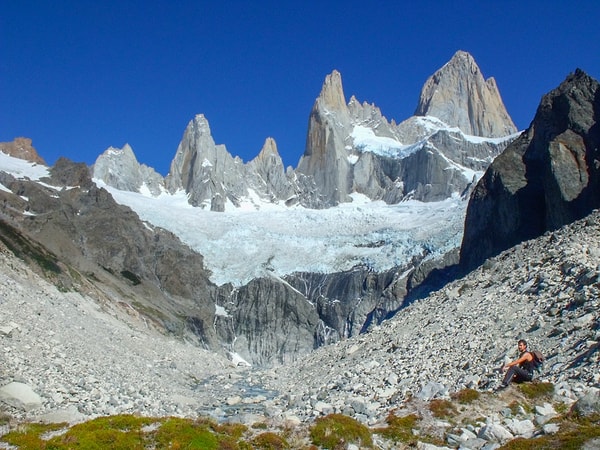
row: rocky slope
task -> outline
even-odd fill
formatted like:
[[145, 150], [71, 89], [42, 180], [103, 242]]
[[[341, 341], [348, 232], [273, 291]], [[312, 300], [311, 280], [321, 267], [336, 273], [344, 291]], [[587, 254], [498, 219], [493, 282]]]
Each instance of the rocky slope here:
[[[426, 298], [414, 303], [370, 333], [325, 347], [298, 361], [272, 371], [265, 384], [286, 394], [275, 401], [283, 412], [306, 419], [321, 414], [339, 412], [356, 417], [367, 423], [377, 423], [387, 411], [413, 402], [445, 397], [462, 389], [492, 390], [500, 383], [501, 373], [497, 370], [504, 362], [516, 358], [516, 341], [524, 337], [532, 347], [541, 350], [548, 357], [537, 381], [552, 382], [555, 387], [555, 401], [570, 404], [587, 392], [598, 394], [600, 386], [600, 325], [598, 313], [600, 286], [600, 213], [596, 211], [587, 218], [531, 241], [525, 242], [499, 255], [465, 277], [453, 282]], [[503, 403], [490, 398], [486, 409], [473, 414], [487, 417], [487, 426], [494, 424], [504, 427], [511, 422], [500, 414], [516, 391], [511, 387]], [[480, 436], [486, 425], [485, 419], [473, 431]], [[545, 421], [538, 418], [530, 431], [539, 430]], [[452, 425], [436, 424], [448, 433]]]
[[600, 129], [597, 123], [600, 107], [600, 84], [578, 69], [558, 87], [543, 97], [530, 127], [495, 160], [475, 188], [469, 203], [461, 252], [461, 263], [468, 268], [475, 267], [487, 258], [521, 241], [532, 238], [571, 222], [588, 214], [593, 209], [600, 207]]

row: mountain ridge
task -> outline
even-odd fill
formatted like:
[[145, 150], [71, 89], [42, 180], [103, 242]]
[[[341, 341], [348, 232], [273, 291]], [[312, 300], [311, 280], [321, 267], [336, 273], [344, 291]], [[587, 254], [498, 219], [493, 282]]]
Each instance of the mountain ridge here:
[[[256, 196], [275, 204], [290, 205], [298, 204], [311, 208], [324, 208], [351, 201], [351, 193], [361, 193], [373, 200], [382, 200], [392, 204], [408, 198], [426, 201], [437, 201], [457, 193], [462, 194], [471, 185], [473, 174], [483, 172], [492, 159], [513, 139], [515, 130], [496, 89], [483, 97], [465, 98], [447, 86], [465, 81], [468, 86], [476, 86], [470, 91], [479, 92], [484, 82], [479, 70], [469, 71], [469, 67], [477, 67], [472, 56], [459, 51], [447, 65], [458, 68], [443, 87], [448, 101], [458, 98], [456, 111], [469, 115], [464, 109], [482, 103], [475, 121], [493, 125], [486, 128], [482, 126], [480, 140], [468, 139], [471, 129], [459, 131], [463, 123], [445, 123], [439, 119], [429, 121], [425, 127], [422, 121], [408, 119], [399, 124], [388, 121], [374, 104], [360, 103], [353, 94], [346, 104], [341, 75], [336, 69], [326, 76], [321, 91], [310, 111], [305, 150], [295, 169], [284, 167], [279, 155], [275, 155], [268, 174], [255, 172], [255, 165], [247, 164], [229, 154], [224, 146], [214, 144], [206, 116], [198, 115], [188, 124], [164, 183], [166, 191], [173, 193], [180, 189], [187, 191], [191, 205], [222, 211], [229, 206], [239, 208], [244, 199]], [[99, 170], [93, 175], [107, 184], [131, 184], [116, 182]], [[110, 166], [110, 151], [98, 157], [98, 166]], [[357, 140], [355, 134], [366, 129], [370, 134], [369, 140]], [[406, 157], [401, 150], [411, 145], [414, 157]], [[506, 129], [505, 142], [497, 139], [498, 129]], [[500, 118], [504, 118], [507, 124], [494, 125]], [[448, 137], [438, 138], [440, 134], [449, 133]], [[461, 147], [470, 147], [463, 154]], [[383, 153], [376, 148], [388, 149]], [[470, 64], [457, 63], [464, 60]]]

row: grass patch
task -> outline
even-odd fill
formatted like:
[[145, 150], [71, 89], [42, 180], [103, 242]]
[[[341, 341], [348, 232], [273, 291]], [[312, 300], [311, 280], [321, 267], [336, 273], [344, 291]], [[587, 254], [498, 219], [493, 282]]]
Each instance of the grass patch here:
[[42, 450], [53, 447], [47, 447], [47, 442], [43, 440], [41, 436], [46, 433], [59, 430], [65, 427], [66, 423], [52, 424], [29, 423], [27, 424], [22, 424], [14, 430], [1, 437], [0, 440], [16, 447], [22, 450]]
[[117, 416], [101, 417], [79, 424], [75, 425], [62, 435], [50, 439], [47, 443], [48, 449], [69, 449], [74, 448], [90, 450], [107, 448], [116, 449], [145, 449], [147, 436], [141, 430], [143, 426], [155, 422], [155, 420], [150, 418], [144, 418], [131, 415], [115, 415]]
[[531, 383], [523, 383], [518, 385], [520, 390], [524, 395], [530, 399], [535, 399], [552, 396], [554, 392], [554, 386], [552, 383], [544, 382], [535, 382]]
[[573, 450], [583, 448], [584, 444], [589, 441], [600, 438], [600, 417], [596, 417], [592, 419], [578, 420], [565, 420], [560, 423], [560, 429], [556, 434], [546, 435], [536, 438], [531, 439], [519, 438], [512, 440], [498, 449], [501, 450], [549, 450], [558, 449]]
[[413, 433], [413, 430], [416, 426], [419, 420], [417, 415], [413, 414], [401, 417], [396, 416], [394, 412], [391, 412], [386, 419], [387, 427], [373, 430], [375, 433], [380, 435], [386, 439], [394, 442], [395, 443], [416, 444], [416, 438]]
[[456, 415], [457, 413], [456, 407], [453, 405], [451, 401], [443, 399], [432, 399], [429, 404], [429, 408], [434, 417], [439, 418], [450, 418]]
[[457, 392], [451, 395], [452, 399], [457, 401], [461, 404], [469, 404], [479, 399], [482, 393], [474, 389], [467, 388]]
[[218, 437], [211, 429], [207, 421], [194, 420], [179, 418], [168, 418], [157, 431], [155, 437], [155, 442], [159, 448], [170, 449], [218, 449]]
[[371, 434], [368, 428], [353, 418], [340, 414], [331, 414], [324, 417], [317, 418], [314, 425], [310, 429], [310, 436], [314, 445], [329, 449], [345, 449], [348, 444], [355, 444], [362, 448], [373, 448]]
[[291, 448], [288, 443], [285, 439], [278, 435], [274, 433], [270, 432], [264, 432], [254, 437], [251, 442], [253, 448], [267, 450], [283, 450]]

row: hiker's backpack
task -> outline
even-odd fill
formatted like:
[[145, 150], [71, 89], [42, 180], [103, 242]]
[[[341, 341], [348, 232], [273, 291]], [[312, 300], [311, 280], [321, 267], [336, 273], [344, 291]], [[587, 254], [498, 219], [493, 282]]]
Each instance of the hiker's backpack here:
[[540, 371], [542, 367], [545, 360], [545, 358], [543, 354], [538, 350], [532, 350], [530, 352], [533, 358], [533, 365], [535, 370]]

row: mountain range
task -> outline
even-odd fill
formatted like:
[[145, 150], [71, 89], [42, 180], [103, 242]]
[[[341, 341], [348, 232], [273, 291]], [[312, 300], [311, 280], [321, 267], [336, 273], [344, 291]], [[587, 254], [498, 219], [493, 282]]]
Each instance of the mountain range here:
[[397, 203], [408, 198], [424, 201], [442, 200], [455, 193], [462, 194], [516, 135], [516, 129], [505, 108], [493, 78], [485, 80], [472, 56], [460, 50], [451, 60], [426, 81], [414, 116], [398, 124], [388, 121], [374, 104], [361, 103], [353, 96], [346, 102], [340, 72], [334, 71], [328, 75], [310, 113], [305, 151], [295, 169], [285, 169], [274, 140], [268, 137], [258, 156], [247, 164], [227, 152], [225, 146], [214, 143], [206, 116], [198, 115], [188, 124], [165, 179], [151, 169], [137, 162], [131, 148], [127, 145], [121, 150], [111, 148], [98, 157], [93, 169], [93, 177], [115, 188], [139, 192], [146, 189], [153, 195], [185, 191], [191, 205], [222, 212], [227, 207], [239, 207], [249, 199], [289, 206], [297, 204], [310, 208], [324, 208], [351, 201], [350, 194], [359, 193], [371, 199]]
[[[138, 162], [130, 146], [104, 151], [92, 168], [62, 159], [49, 169], [40, 164], [20, 170], [11, 159], [1, 173], [3, 242], [63, 289], [91, 292], [100, 302], [120, 303], [142, 315], [158, 329], [251, 364], [266, 365], [292, 360], [319, 347], [363, 333], [402, 310], [410, 303], [504, 249], [582, 215], [593, 207], [593, 187], [584, 180], [595, 180], [595, 159], [597, 132], [595, 122], [597, 82], [579, 71], [544, 98], [531, 127], [519, 136], [504, 107], [494, 80], [485, 80], [470, 54], [460, 51], [425, 82], [414, 116], [398, 124], [387, 120], [376, 106], [358, 102], [354, 96], [346, 103], [339, 72], [328, 75], [310, 113], [306, 147], [296, 169], [284, 169], [274, 141], [268, 138], [258, 157], [246, 164], [213, 142], [207, 119], [199, 114], [187, 126], [166, 178]], [[559, 213], [560, 220], [537, 219], [533, 232], [527, 226], [532, 210], [550, 211], [566, 191], [565, 212], [577, 203], [576, 214]], [[545, 203], [539, 204], [540, 179], [568, 180], [576, 172], [581, 188], [549, 181]], [[0, 145], [6, 153], [30, 154], [30, 140]], [[302, 232], [311, 235], [324, 234], [309, 251], [301, 254], [309, 239], [293, 245]], [[252, 224], [239, 232], [244, 240], [235, 242], [224, 223]], [[505, 239], [505, 223], [520, 223], [530, 234], [510, 233], [512, 240]], [[255, 219], [263, 216], [272, 227], [275, 210], [282, 225], [264, 232]], [[343, 210], [360, 215], [360, 221], [377, 222], [369, 229], [354, 226], [357, 215], [343, 216]], [[320, 222], [322, 217], [337, 217], [340, 225], [330, 229]], [[576, 161], [563, 171], [556, 170], [556, 158]], [[157, 205], [166, 198], [171, 209], [158, 218]], [[338, 236], [350, 228], [348, 243], [340, 246]], [[536, 173], [540, 160], [547, 169], [536, 178], [527, 174]], [[319, 266], [302, 264], [310, 258], [325, 261]], [[470, 195], [464, 238], [462, 224]], [[506, 206], [498, 206], [503, 195], [511, 200]], [[517, 178], [517, 184], [497, 182]], [[411, 226], [401, 228], [410, 216]]]

